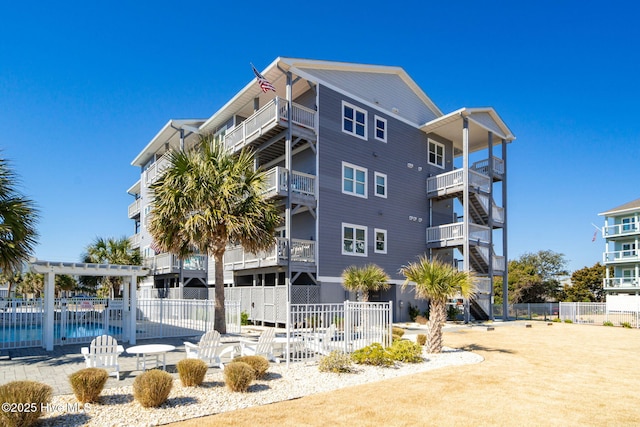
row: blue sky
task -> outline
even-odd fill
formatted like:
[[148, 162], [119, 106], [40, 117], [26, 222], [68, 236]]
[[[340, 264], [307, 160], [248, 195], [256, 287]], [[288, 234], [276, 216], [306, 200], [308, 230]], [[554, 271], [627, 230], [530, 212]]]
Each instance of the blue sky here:
[[20, 190], [35, 200], [41, 212], [40, 241], [35, 254], [40, 260], [79, 261], [84, 248], [96, 237], [133, 235], [133, 221], [127, 218], [127, 206], [134, 200], [125, 192], [139, 177], [139, 170], [129, 163], [170, 118], [207, 118], [253, 78], [249, 61], [261, 70], [279, 56], [402, 66], [444, 113], [463, 107], [493, 106], [518, 138], [509, 147], [509, 259], [546, 248], [566, 255], [571, 271], [601, 261], [605, 242], [600, 237], [592, 244], [594, 226], [604, 224], [598, 213], [640, 197], [639, 187], [640, 129], [636, 106], [640, 97], [640, 28], [635, 20], [640, 8], [635, 2], [549, 1], [416, 1], [396, 2], [356, 1], [286, 2], [195, 2], [59, 2], [55, 4], [27, 1], [5, 3], [0, 31], [0, 153], [21, 176]]

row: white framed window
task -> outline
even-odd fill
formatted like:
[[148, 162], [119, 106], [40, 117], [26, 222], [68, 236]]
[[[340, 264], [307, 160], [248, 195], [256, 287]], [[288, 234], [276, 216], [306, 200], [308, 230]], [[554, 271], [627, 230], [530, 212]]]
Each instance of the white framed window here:
[[367, 169], [346, 162], [342, 162], [342, 191], [344, 194], [348, 194], [363, 198], [367, 198]]
[[375, 196], [381, 197], [383, 198], [387, 198], [387, 175], [379, 172], [375, 172], [374, 175]]
[[367, 256], [367, 227], [363, 226], [345, 223], [342, 223], [342, 255]]
[[623, 233], [636, 231], [635, 221], [635, 217], [628, 217], [622, 219], [622, 229], [621, 229]]
[[379, 229], [374, 229], [375, 242], [374, 251], [376, 253], [387, 254], [387, 230]]
[[622, 257], [635, 257], [636, 255], [636, 247], [635, 243], [623, 243], [622, 246]]
[[440, 143], [430, 139], [428, 139], [428, 163], [436, 166], [440, 168], [445, 168], [445, 146]]
[[635, 270], [633, 269], [622, 269], [622, 283], [629, 284], [634, 282], [634, 278]]
[[374, 117], [374, 123], [375, 139], [387, 143], [387, 120], [376, 115]]
[[344, 132], [365, 140], [367, 139], [367, 111], [359, 108], [344, 101], [342, 102], [343, 126], [342, 131]]

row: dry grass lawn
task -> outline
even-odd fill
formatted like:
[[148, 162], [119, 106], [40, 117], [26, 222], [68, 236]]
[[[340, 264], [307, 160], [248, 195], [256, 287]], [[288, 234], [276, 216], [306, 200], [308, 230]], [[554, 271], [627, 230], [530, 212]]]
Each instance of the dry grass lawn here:
[[612, 327], [536, 322], [528, 329], [523, 321], [498, 324], [492, 332], [481, 326], [466, 327], [445, 333], [445, 345], [476, 352], [486, 359], [480, 364], [444, 368], [416, 375], [353, 387], [279, 403], [200, 418], [171, 425], [183, 427], [219, 425], [250, 426], [324, 426], [328, 425], [371, 426], [457, 425], [468, 426], [529, 426], [552, 425], [575, 426], [609, 426], [640, 425], [640, 330]]

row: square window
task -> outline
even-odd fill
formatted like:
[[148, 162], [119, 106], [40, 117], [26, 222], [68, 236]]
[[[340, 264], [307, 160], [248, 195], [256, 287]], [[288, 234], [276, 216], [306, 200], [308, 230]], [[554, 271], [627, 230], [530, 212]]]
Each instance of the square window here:
[[343, 132], [347, 133], [365, 140], [367, 139], [367, 112], [343, 101], [342, 103], [343, 115]]
[[360, 197], [367, 198], [367, 170], [358, 166], [343, 162], [342, 165], [342, 180], [343, 184], [342, 191], [344, 194], [348, 194]]
[[343, 245], [342, 254], [344, 255], [367, 256], [367, 244], [366, 239], [367, 231], [367, 227], [343, 223], [342, 226], [343, 229], [342, 234]]

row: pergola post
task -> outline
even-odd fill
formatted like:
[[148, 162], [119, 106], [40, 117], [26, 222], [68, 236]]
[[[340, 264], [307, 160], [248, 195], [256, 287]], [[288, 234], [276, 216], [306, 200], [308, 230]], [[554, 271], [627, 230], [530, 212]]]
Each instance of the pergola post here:
[[129, 295], [130, 295], [128, 311], [129, 317], [129, 343], [135, 346], [136, 342], [136, 326], [137, 304], [137, 291], [136, 293], [137, 276], [133, 275], [130, 278], [129, 286], [130, 290]]

